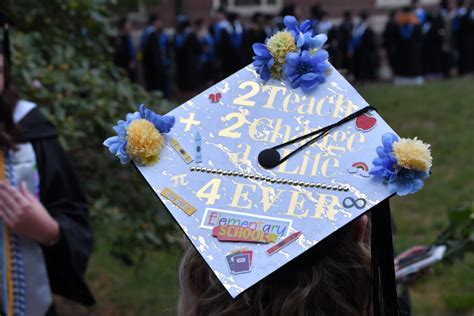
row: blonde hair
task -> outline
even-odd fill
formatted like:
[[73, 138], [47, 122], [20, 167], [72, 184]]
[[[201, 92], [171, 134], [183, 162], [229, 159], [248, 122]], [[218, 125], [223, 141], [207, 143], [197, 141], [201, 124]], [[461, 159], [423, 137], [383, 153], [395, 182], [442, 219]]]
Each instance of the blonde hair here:
[[369, 304], [370, 290], [370, 270], [371, 264], [369, 238], [364, 238], [360, 241], [354, 238], [357, 225], [349, 225], [290, 262], [236, 298], [232, 299], [203, 259], [187, 241], [187, 248], [181, 263], [179, 276], [181, 289], [178, 307], [178, 315], [182, 316], [273, 315], [367, 315], [371, 313]]

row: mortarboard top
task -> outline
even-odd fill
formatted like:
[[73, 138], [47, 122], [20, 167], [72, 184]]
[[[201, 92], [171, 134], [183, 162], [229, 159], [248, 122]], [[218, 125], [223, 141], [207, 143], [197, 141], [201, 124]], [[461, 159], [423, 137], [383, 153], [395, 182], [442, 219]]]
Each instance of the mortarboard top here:
[[[244, 68], [168, 113], [175, 118], [174, 127], [167, 133], [163, 132], [163, 146], [157, 163], [149, 166], [137, 163], [137, 168], [231, 296], [235, 298], [247, 289], [311, 248], [336, 231], [388, 198], [400, 187], [394, 183], [398, 169], [393, 171], [393, 164], [384, 169], [383, 159], [393, 157], [383, 151], [399, 138], [383, 119], [336, 70], [321, 66], [325, 76], [313, 87], [296, 83], [289, 69], [285, 70], [284, 80], [262, 80], [266, 75], [257, 56], [255, 63]], [[123, 162], [129, 159], [119, 147], [118, 137], [104, 142]], [[144, 118], [148, 110], [141, 106], [138, 116]], [[409, 183], [402, 194], [417, 190]], [[311, 133], [319, 130], [322, 137], [315, 139], [318, 134]], [[310, 140], [314, 140], [309, 146], [301, 147]], [[311, 134], [292, 143], [295, 138]], [[386, 250], [391, 253], [392, 245], [387, 245]], [[388, 217], [388, 231], [390, 235], [390, 221]], [[372, 167], [374, 176], [368, 173]], [[261, 47], [254, 46], [256, 53]]]

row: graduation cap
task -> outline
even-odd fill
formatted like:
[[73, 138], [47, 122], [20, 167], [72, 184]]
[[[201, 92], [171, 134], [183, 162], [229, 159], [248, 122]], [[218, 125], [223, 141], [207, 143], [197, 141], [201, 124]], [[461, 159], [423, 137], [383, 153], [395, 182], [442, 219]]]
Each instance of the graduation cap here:
[[286, 30], [279, 32], [263, 43], [254, 45], [254, 62], [163, 116], [158, 115], [142, 105], [137, 112], [129, 114], [113, 128], [118, 133], [103, 143], [124, 163], [131, 160], [220, 281], [233, 299], [272, 273], [307, 251], [325, 252], [317, 246], [334, 233], [370, 210], [372, 215], [373, 305], [375, 314], [394, 315], [398, 312], [395, 286], [390, 214], [388, 198], [397, 193], [403, 195], [420, 190], [431, 166], [429, 146], [416, 139], [400, 139], [384, 120], [328, 62], [328, 54], [323, 48], [326, 35], [311, 35], [309, 21], [299, 25], [293, 17], [285, 17]]

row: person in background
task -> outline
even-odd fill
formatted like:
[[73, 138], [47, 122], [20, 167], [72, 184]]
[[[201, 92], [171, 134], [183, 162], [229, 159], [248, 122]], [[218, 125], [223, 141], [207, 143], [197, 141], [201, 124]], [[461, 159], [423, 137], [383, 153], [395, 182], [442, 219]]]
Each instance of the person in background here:
[[455, 37], [457, 45], [458, 59], [457, 65], [459, 74], [464, 75], [469, 74], [474, 71], [473, 61], [474, 57], [473, 27], [474, 17], [472, 12], [473, 8], [472, 1], [469, 5], [469, 7], [465, 6], [465, 2], [459, 2], [457, 11], [456, 12], [456, 16], [453, 22], [453, 31], [455, 31], [454, 37]]
[[463, 38], [465, 38], [466, 32], [465, 28], [466, 24], [462, 22], [465, 21], [465, 17], [467, 14], [467, 10], [464, 0], [457, 0], [452, 21], [452, 25], [453, 45], [455, 53], [454, 59], [457, 67], [458, 73], [462, 75], [466, 73], [466, 61], [467, 59], [465, 53], [466, 53], [465, 42], [463, 42]]
[[223, 66], [224, 74], [226, 77], [232, 74], [242, 68], [243, 64], [243, 39], [244, 31], [243, 26], [241, 22], [240, 17], [237, 13], [229, 13], [228, 18], [231, 28], [229, 33], [230, 45], [231, 48], [228, 55], [224, 56], [223, 62]]
[[131, 81], [136, 81], [136, 50], [134, 45], [130, 34], [131, 30], [131, 26], [129, 20], [125, 17], [121, 17], [117, 24], [119, 35], [114, 38], [113, 42], [115, 50], [114, 55], [114, 63], [119, 67], [123, 69], [127, 72], [128, 76]]
[[267, 37], [271, 37], [277, 30], [277, 28], [275, 22], [275, 18], [273, 15], [269, 14], [265, 14], [264, 17], [264, 30], [266, 34]]
[[422, 84], [424, 81], [422, 75], [422, 62], [421, 58], [422, 46], [422, 30], [418, 18], [409, 7], [405, 7], [395, 17], [398, 31], [395, 38], [395, 63], [394, 67], [395, 79], [395, 83], [400, 84]]
[[156, 14], [153, 14], [149, 15], [147, 24], [143, 30], [140, 39], [140, 45], [139, 43], [140, 52], [143, 52], [149, 36], [155, 31], [156, 27], [155, 28], [155, 23], [159, 18], [160, 17]]
[[[87, 203], [71, 164], [63, 148], [59, 142], [57, 131], [53, 125], [42, 113], [36, 104], [21, 99], [12, 79], [8, 31], [9, 27], [4, 27], [0, 53], [0, 259], [0, 269], [2, 277], [0, 281], [0, 315], [56, 315], [52, 293], [87, 306], [95, 304], [93, 296], [85, 282], [84, 275], [93, 245], [92, 234], [89, 220]], [[0, 12], [0, 27], [9, 26], [7, 20]]]
[[426, 17], [425, 22], [422, 27], [422, 59], [423, 73], [426, 79], [440, 79], [443, 75], [443, 58], [445, 58], [443, 51], [443, 37], [445, 30], [442, 18], [438, 15], [434, 16], [431, 14], [427, 14]]
[[393, 72], [395, 68], [396, 58], [396, 40], [398, 36], [398, 26], [396, 23], [395, 18], [397, 14], [397, 10], [392, 10], [389, 14], [388, 20], [385, 26], [383, 34], [383, 46], [385, 49], [389, 64]]
[[143, 68], [144, 72], [145, 86], [148, 91], [152, 91], [157, 90], [162, 92], [164, 98], [169, 98], [170, 94], [169, 77], [168, 40], [167, 36], [163, 31], [162, 19], [156, 15], [152, 20], [154, 21], [153, 28], [148, 28], [144, 31], [148, 32], [151, 31], [147, 36], [145, 32], [143, 51]]
[[442, 72], [444, 77], [447, 78], [451, 75], [451, 70], [453, 63], [454, 58], [452, 48], [452, 18], [450, 4], [450, 0], [441, 0], [439, 7], [435, 15], [435, 19], [439, 19], [441, 27], [441, 35], [443, 40], [442, 47]]
[[412, 0], [411, 3], [411, 5], [413, 12], [417, 17], [420, 25], [423, 25], [425, 22], [427, 17], [427, 13], [426, 12], [422, 7], [419, 0]]
[[221, 80], [226, 77], [229, 70], [225, 69], [227, 63], [231, 63], [234, 61], [229, 60], [229, 56], [232, 56], [232, 46], [231, 42], [230, 35], [233, 31], [232, 26], [229, 22], [227, 18], [227, 14], [224, 8], [219, 8], [215, 14], [214, 22], [211, 27], [211, 33], [214, 39], [216, 49], [217, 63], [217, 80]]
[[260, 13], [254, 13], [251, 18], [249, 26], [245, 28], [243, 37], [242, 48], [243, 65], [246, 65], [252, 63], [254, 54], [252, 47], [253, 43], [264, 43], [267, 37], [267, 33], [265, 30], [265, 23], [264, 16]]
[[378, 76], [379, 59], [377, 42], [375, 34], [370, 25], [370, 16], [367, 10], [362, 10], [360, 14], [360, 23], [355, 27], [350, 46], [350, 52], [353, 58], [353, 69], [355, 80], [362, 83], [375, 80]]
[[199, 79], [198, 67], [199, 63], [199, 57], [201, 53], [201, 47], [195, 31], [191, 25], [187, 16], [183, 15], [179, 15], [177, 18], [177, 27], [174, 40], [175, 58], [176, 79], [177, 87], [182, 91], [187, 92], [195, 90], [198, 87]]
[[346, 10], [343, 15], [343, 19], [338, 29], [338, 39], [339, 47], [341, 54], [341, 69], [346, 71], [346, 73], [351, 71], [352, 67], [351, 63], [351, 59], [349, 55], [349, 45], [351, 40], [354, 27], [352, 11]]
[[199, 82], [201, 86], [206, 87], [210, 86], [214, 81], [216, 74], [215, 63], [216, 65], [216, 59], [215, 44], [214, 39], [210, 33], [208, 25], [205, 24], [203, 19], [198, 19], [195, 23], [195, 28], [197, 33], [197, 37], [200, 45], [200, 53], [198, 57], [198, 64]]

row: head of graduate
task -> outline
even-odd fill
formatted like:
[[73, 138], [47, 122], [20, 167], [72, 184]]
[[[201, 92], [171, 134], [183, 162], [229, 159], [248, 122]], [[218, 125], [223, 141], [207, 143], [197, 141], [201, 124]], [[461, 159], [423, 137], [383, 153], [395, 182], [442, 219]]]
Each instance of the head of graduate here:
[[368, 216], [364, 215], [344, 228], [339, 230], [308, 251], [304, 253], [246, 291], [235, 299], [231, 298], [223, 286], [198, 252], [189, 243], [181, 264], [179, 276], [181, 290], [178, 308], [180, 316], [203, 315], [364, 315], [370, 315], [371, 306], [369, 301], [370, 293], [371, 258], [370, 251], [370, 226]]

